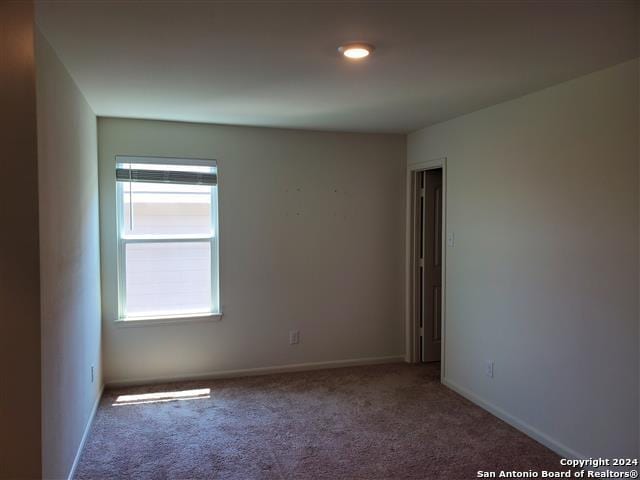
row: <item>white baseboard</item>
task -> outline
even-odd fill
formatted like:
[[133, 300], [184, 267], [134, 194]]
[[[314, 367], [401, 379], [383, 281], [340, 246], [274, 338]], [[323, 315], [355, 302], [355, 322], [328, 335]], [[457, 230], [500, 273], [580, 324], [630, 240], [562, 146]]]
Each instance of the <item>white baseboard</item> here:
[[582, 455], [555, 439], [532, 426], [482, 398], [468, 390], [443, 377], [442, 383], [446, 386], [469, 400], [512, 426], [555, 452], [563, 458], [576, 459], [584, 459], [588, 457]]
[[68, 476], [68, 480], [72, 480], [75, 474], [75, 471], [79, 462], [80, 457], [87, 439], [96, 414], [102, 395], [104, 391], [104, 385], [103, 385], [95, 401], [93, 406], [88, 420], [79, 445], [72, 465]]
[[404, 354], [399, 356], [375, 357], [306, 363], [232, 370], [224, 370], [200, 374], [190, 374], [184, 375], [127, 379], [111, 380], [106, 383], [106, 387], [117, 387], [132, 386], [180, 381], [203, 380], [252, 376], [323, 369], [391, 363], [405, 362]]

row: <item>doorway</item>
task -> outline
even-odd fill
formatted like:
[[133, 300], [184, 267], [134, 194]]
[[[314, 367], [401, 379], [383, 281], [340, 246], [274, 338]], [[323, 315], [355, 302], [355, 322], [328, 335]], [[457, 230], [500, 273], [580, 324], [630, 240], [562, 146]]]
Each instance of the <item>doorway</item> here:
[[440, 162], [426, 168], [409, 170], [410, 199], [409, 232], [410, 247], [409, 264], [409, 301], [410, 327], [409, 344], [410, 361], [418, 363], [440, 362], [443, 357], [443, 319], [444, 315], [443, 302], [444, 254], [443, 250], [444, 206], [444, 165]]

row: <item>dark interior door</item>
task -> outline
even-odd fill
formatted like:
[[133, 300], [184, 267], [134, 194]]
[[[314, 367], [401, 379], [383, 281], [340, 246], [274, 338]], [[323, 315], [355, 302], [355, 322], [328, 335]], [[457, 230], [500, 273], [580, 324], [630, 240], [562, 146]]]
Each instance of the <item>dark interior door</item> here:
[[419, 259], [420, 264], [418, 269], [422, 277], [418, 283], [420, 291], [421, 303], [419, 310], [420, 316], [420, 340], [421, 362], [427, 362], [440, 361], [441, 340], [442, 258], [442, 169], [437, 169], [422, 171], [421, 187], [420, 222], [421, 238], [422, 242]]

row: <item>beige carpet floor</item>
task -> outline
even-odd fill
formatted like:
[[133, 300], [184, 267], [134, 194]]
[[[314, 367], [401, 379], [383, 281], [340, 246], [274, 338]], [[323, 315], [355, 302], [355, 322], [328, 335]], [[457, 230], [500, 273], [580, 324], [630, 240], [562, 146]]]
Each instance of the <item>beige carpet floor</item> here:
[[477, 470], [559, 470], [559, 456], [440, 384], [438, 365], [414, 366], [406, 364], [392, 364], [208, 381], [188, 382], [105, 391], [76, 472], [77, 479], [456, 479], [475, 479]]

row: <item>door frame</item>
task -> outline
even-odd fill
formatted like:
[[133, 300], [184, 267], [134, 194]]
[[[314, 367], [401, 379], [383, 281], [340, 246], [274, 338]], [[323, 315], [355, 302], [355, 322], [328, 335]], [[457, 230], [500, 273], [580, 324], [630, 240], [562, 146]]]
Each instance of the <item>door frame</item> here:
[[407, 165], [406, 186], [406, 203], [405, 208], [406, 212], [405, 233], [405, 361], [409, 363], [419, 363], [417, 320], [413, 306], [413, 300], [412, 259], [413, 255], [412, 242], [412, 230], [413, 218], [412, 214], [413, 194], [413, 177], [416, 172], [435, 169], [442, 169], [443, 198], [442, 203], [442, 286], [441, 293], [442, 297], [441, 306], [441, 379], [445, 379], [446, 323], [446, 286], [447, 224], [446, 208], [447, 200], [447, 181], [446, 156], [434, 159]]

